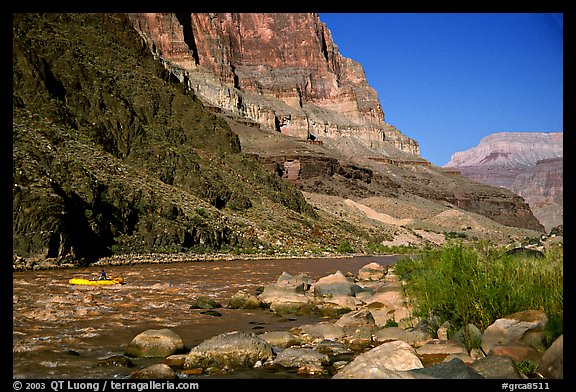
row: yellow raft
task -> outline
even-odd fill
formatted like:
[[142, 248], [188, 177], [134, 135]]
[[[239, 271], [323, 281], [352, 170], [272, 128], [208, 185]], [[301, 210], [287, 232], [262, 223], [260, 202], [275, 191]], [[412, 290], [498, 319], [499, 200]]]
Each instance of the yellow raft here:
[[119, 277], [115, 278], [111, 278], [104, 280], [105, 279], [99, 280], [95, 280], [80, 278], [73, 278], [69, 280], [69, 284], [80, 285], [90, 285], [94, 286], [101, 285], [108, 285], [123, 284], [123, 278]]

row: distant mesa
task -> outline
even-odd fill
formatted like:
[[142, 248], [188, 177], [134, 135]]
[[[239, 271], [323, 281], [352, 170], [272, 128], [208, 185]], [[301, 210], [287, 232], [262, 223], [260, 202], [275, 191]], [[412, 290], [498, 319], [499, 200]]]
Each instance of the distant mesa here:
[[478, 145], [468, 150], [454, 153], [451, 159], [443, 168], [459, 171], [464, 176], [479, 182], [508, 189], [524, 198], [529, 205], [533, 213], [545, 228], [547, 232], [553, 228], [563, 223], [563, 132], [544, 133], [540, 132], [501, 132], [492, 134], [482, 139]]
[[534, 166], [537, 162], [543, 160], [563, 157], [563, 132], [546, 133], [542, 132], [500, 132], [489, 135], [483, 138], [477, 146], [462, 152], [457, 152], [452, 155], [451, 160], [443, 167], [463, 167], [486, 166], [505, 166], [515, 168]]

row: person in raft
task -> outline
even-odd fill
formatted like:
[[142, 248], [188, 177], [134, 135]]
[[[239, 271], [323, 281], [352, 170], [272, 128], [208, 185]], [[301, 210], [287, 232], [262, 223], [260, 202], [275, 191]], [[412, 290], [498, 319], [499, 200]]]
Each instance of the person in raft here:
[[102, 269], [102, 270], [99, 277], [98, 276], [98, 280], [107, 280], [108, 278], [106, 273], [104, 269]]

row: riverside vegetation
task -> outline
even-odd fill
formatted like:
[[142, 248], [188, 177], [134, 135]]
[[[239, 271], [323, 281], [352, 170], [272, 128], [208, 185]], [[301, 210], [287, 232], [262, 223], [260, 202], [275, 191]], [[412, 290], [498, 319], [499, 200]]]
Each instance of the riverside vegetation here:
[[[548, 347], [555, 339], [563, 333], [563, 255], [561, 246], [554, 246], [545, 250], [543, 259], [527, 255], [519, 255], [509, 254], [485, 242], [480, 242], [474, 245], [464, 245], [460, 243], [453, 243], [438, 249], [428, 249], [411, 258], [404, 257], [395, 264], [395, 271], [405, 283], [404, 288], [407, 297], [412, 298], [415, 315], [422, 317], [432, 316], [437, 329], [444, 321], [449, 321], [455, 330], [472, 323], [483, 330], [500, 317], [528, 309], [538, 309], [547, 314], [549, 320], [545, 332], [545, 343]], [[468, 341], [469, 349], [479, 342]]]

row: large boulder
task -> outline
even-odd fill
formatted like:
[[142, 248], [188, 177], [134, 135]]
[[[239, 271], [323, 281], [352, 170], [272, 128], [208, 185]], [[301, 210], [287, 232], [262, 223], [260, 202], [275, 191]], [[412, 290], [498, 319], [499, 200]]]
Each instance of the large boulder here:
[[341, 316], [335, 323], [335, 325], [345, 328], [348, 327], [357, 327], [362, 326], [375, 327], [376, 325], [374, 318], [369, 310], [365, 308], [361, 308], [361, 309], [349, 312]]
[[417, 338], [411, 332], [399, 327], [387, 327], [375, 331], [373, 334], [374, 341], [383, 343], [391, 341], [403, 341], [411, 345], [413, 345], [417, 342]]
[[373, 281], [378, 281], [383, 280], [386, 276], [388, 272], [388, 266], [382, 266], [380, 263], [372, 262], [360, 268], [357, 276], [358, 280]]
[[165, 358], [161, 361], [161, 363], [169, 366], [174, 369], [183, 369], [184, 363], [187, 356], [186, 352], [185, 354], [177, 354], [171, 355]]
[[490, 379], [521, 379], [522, 377], [514, 362], [510, 357], [502, 355], [488, 355], [488, 356], [478, 359], [471, 364], [470, 367], [471, 368], [480, 374], [485, 378]]
[[314, 298], [306, 294], [310, 288], [310, 283], [307, 277], [301, 274], [295, 277], [285, 272], [278, 278], [277, 283], [266, 285], [258, 297], [263, 303], [276, 313], [285, 314], [289, 314], [293, 313], [300, 314], [312, 312], [316, 310]]
[[288, 331], [268, 331], [270, 332], [265, 332], [257, 336], [269, 343], [273, 347], [286, 348], [291, 346], [296, 345], [301, 343], [301, 339], [292, 333]]
[[316, 375], [328, 372], [325, 366], [329, 364], [329, 357], [325, 354], [316, 351], [310, 348], [287, 348], [279, 353], [273, 362], [273, 365], [289, 368], [297, 368], [298, 374]]
[[563, 334], [556, 339], [553, 343], [544, 353], [540, 361], [538, 368], [539, 372], [546, 378], [559, 379], [563, 379]]
[[333, 297], [329, 296], [316, 301], [316, 306], [318, 314], [323, 317], [333, 318], [337, 318], [347, 313], [356, 309], [364, 303], [355, 297], [345, 296], [339, 296]]
[[244, 292], [245, 291], [240, 290], [235, 294], [231, 297], [227, 305], [227, 308], [232, 309], [255, 309], [267, 307], [258, 296]]
[[177, 373], [169, 366], [165, 364], [154, 364], [137, 371], [136, 371], [131, 374], [131, 379], [178, 379]]
[[547, 323], [548, 319], [545, 313], [539, 310], [528, 310], [526, 311], [518, 312], [497, 320], [494, 323], [487, 327], [482, 336], [481, 341], [482, 348], [487, 354], [495, 345], [523, 344], [534, 348], [540, 351], [544, 351], [543, 341], [544, 337], [543, 333]]
[[277, 355], [273, 362], [274, 365], [279, 365], [285, 367], [299, 368], [312, 365], [321, 367], [329, 364], [329, 356], [310, 348], [286, 348]]
[[543, 354], [530, 347], [523, 345], [496, 345], [498, 346], [493, 346], [491, 350], [488, 354], [491, 355], [505, 355], [511, 358], [517, 363], [523, 361], [529, 361], [534, 364], [538, 365], [539, 364]]
[[367, 304], [368, 304], [378, 326], [385, 326], [388, 321], [392, 320], [398, 323], [405, 319], [408, 320], [412, 315], [411, 308], [400, 287], [384, 287], [372, 295], [362, 299]]
[[411, 370], [410, 373], [414, 374], [430, 376], [434, 378], [445, 379], [481, 379], [485, 378], [481, 374], [467, 366], [465, 362], [458, 358], [453, 358], [452, 360], [423, 368]]
[[393, 342], [384, 343], [368, 351], [358, 355], [354, 360], [345, 366], [338, 372], [334, 378], [415, 378], [416, 376], [405, 375], [398, 372], [422, 368], [423, 366], [414, 348], [405, 342], [399, 341], [391, 341]]
[[304, 284], [297, 284], [284, 280], [285, 281], [278, 282], [271, 284], [266, 285], [263, 291], [259, 296], [262, 301], [267, 302], [272, 302], [271, 299], [280, 298], [288, 296], [297, 295], [305, 295]]
[[207, 310], [214, 309], [222, 307], [220, 303], [219, 303], [213, 299], [206, 296], [199, 296], [195, 298], [194, 297], [192, 304], [190, 305], [190, 309], [205, 309]]
[[336, 379], [408, 379], [435, 378], [427, 375], [421, 375], [406, 371], [397, 371], [379, 367], [368, 363], [362, 365], [364, 366], [359, 366], [352, 371], [350, 371], [345, 367], [331, 378]]
[[335, 325], [343, 328], [345, 335], [344, 341], [360, 350], [361, 346], [367, 346], [371, 344], [373, 339], [372, 334], [377, 328], [373, 317], [369, 310], [362, 307], [361, 309], [347, 313], [340, 317], [335, 323]]
[[338, 296], [355, 296], [356, 294], [365, 291], [360, 286], [351, 281], [339, 270], [333, 274], [318, 279], [314, 285], [313, 284], [315, 297]]
[[190, 369], [201, 368], [210, 372], [214, 371], [237, 368], [258, 366], [273, 358], [273, 351], [271, 345], [254, 334], [243, 332], [235, 331], [218, 335], [204, 341], [191, 349], [184, 363], [184, 369]]
[[396, 323], [401, 319], [396, 319], [396, 310], [391, 304], [387, 303], [376, 302], [372, 302], [364, 308], [369, 309], [374, 319], [376, 325], [380, 327], [388, 326], [391, 321]]
[[315, 324], [308, 324], [302, 325], [296, 329], [300, 331], [302, 339], [306, 341], [318, 342], [325, 339], [335, 340], [342, 339], [346, 334], [343, 327], [335, 325], [333, 322], [323, 321]]
[[126, 355], [133, 357], [149, 358], [164, 357], [184, 351], [184, 345], [181, 337], [169, 329], [163, 329], [157, 330], [153, 329], [149, 329], [137, 335], [129, 344], [126, 350]]
[[309, 290], [313, 282], [311, 278], [307, 275], [303, 273], [294, 276], [284, 271], [277, 280], [276, 284], [277, 283], [287, 283], [291, 284], [295, 286], [302, 286], [303, 290], [305, 291]]
[[425, 365], [429, 365], [441, 363], [448, 355], [455, 354], [468, 354], [466, 347], [462, 343], [455, 340], [448, 340], [432, 339], [416, 349], [417, 352], [422, 361]]
[[354, 351], [346, 345], [342, 343], [332, 340], [326, 339], [321, 341], [314, 345], [314, 350], [327, 355], [331, 358], [349, 357], [353, 355]]

